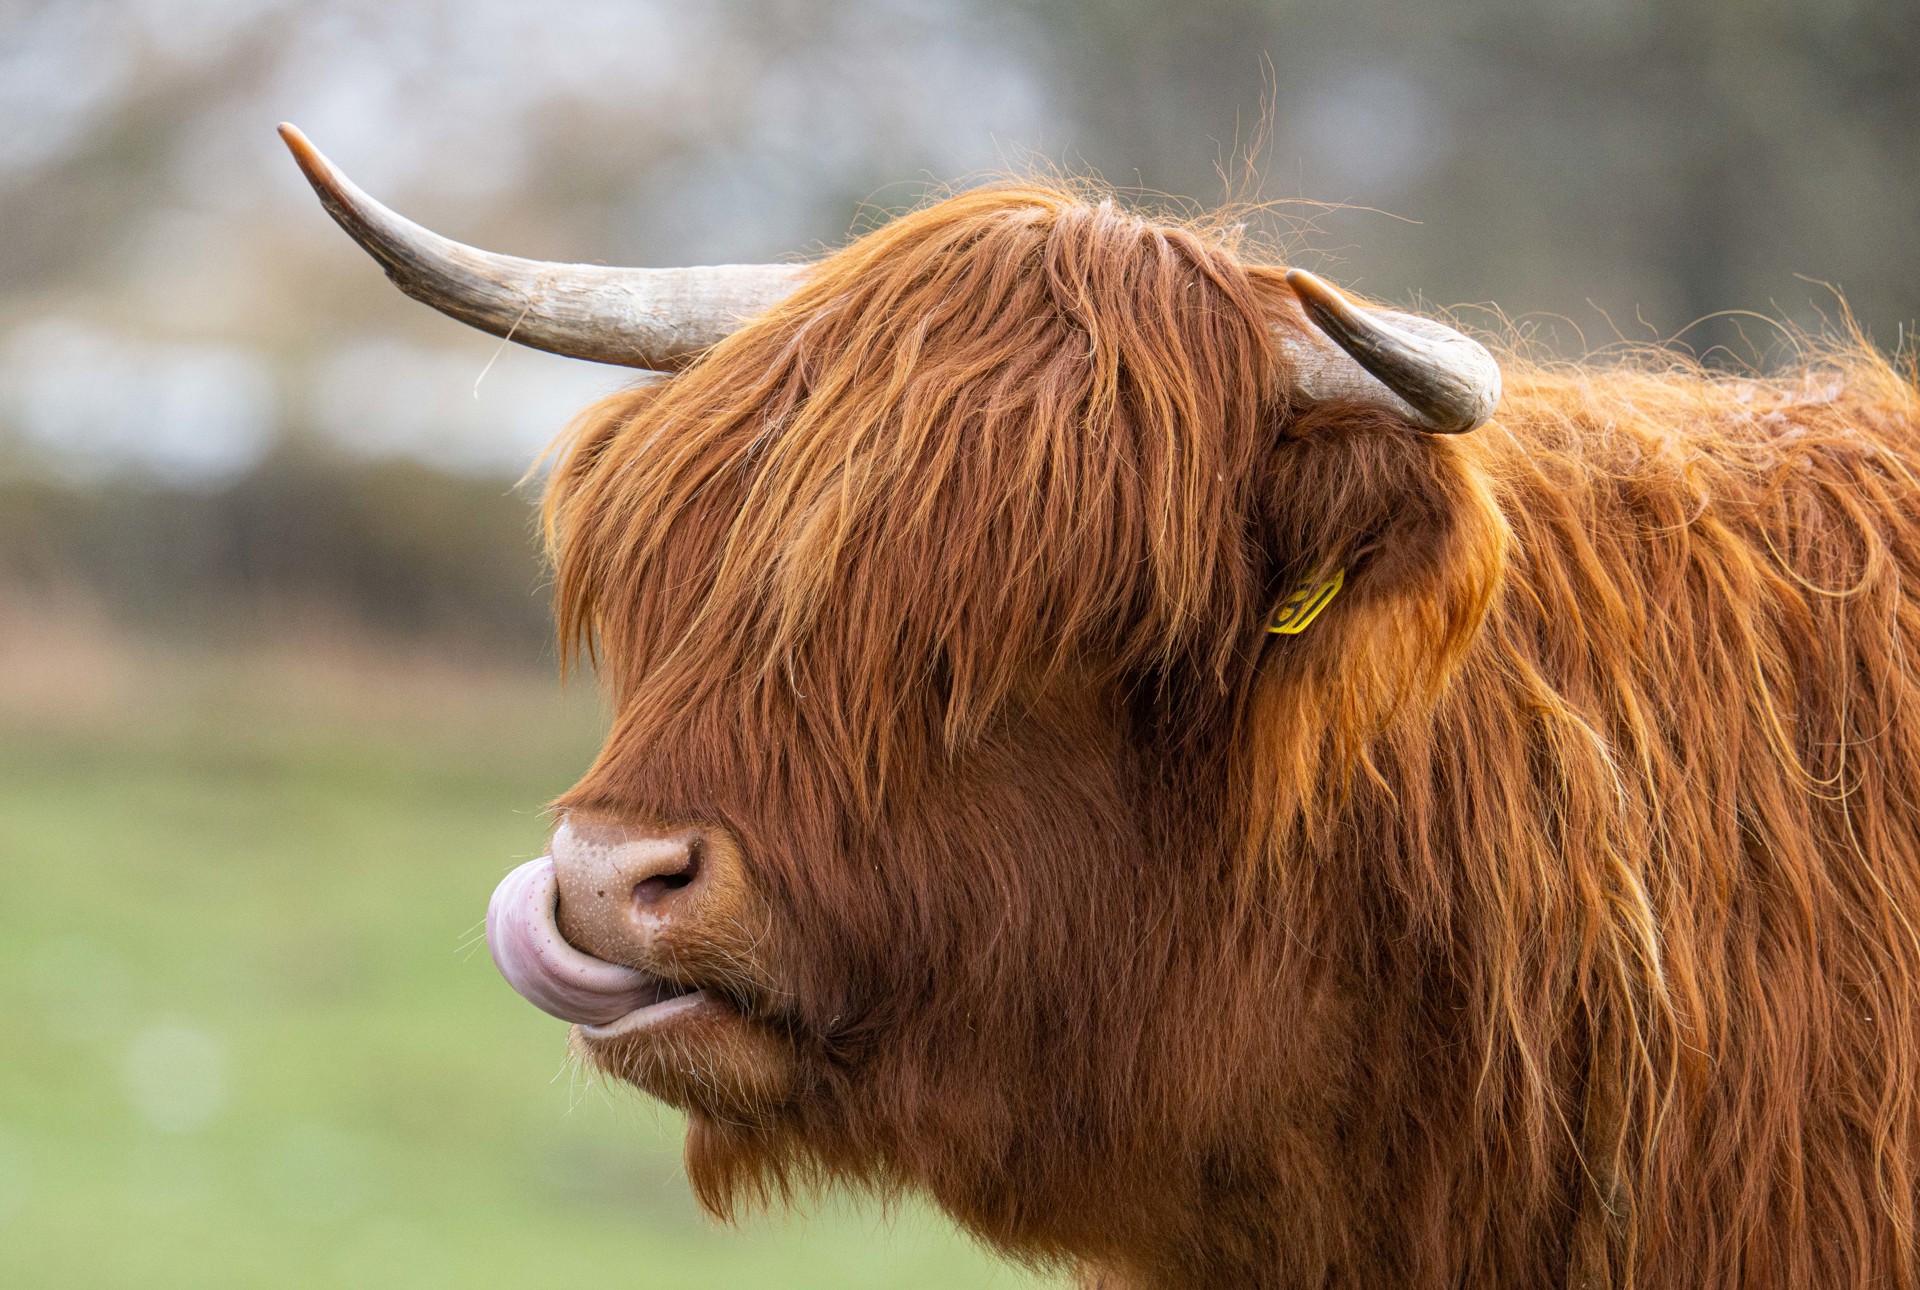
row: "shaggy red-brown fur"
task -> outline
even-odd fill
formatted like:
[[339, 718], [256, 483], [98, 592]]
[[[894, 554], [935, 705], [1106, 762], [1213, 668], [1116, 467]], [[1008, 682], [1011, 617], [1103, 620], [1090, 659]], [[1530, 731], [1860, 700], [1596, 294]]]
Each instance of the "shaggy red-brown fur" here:
[[[668, 381], [612, 398], [585, 416], [549, 493], [563, 632], [594, 649], [619, 713], [600, 760], [562, 804], [730, 829], [772, 916], [743, 1006], [794, 1051], [800, 1090], [778, 1105], [695, 1107], [689, 1172], [711, 1208], [821, 1180], [920, 1190], [1009, 1254], [1121, 1286], [1913, 1286], [1920, 1124], [1920, 692], [1909, 651], [1920, 638], [1920, 392], [1862, 347], [1773, 381], [1509, 362], [1500, 417], [1470, 437], [1440, 440], [1363, 406], [1296, 407], [1270, 328], [1304, 327], [1278, 276], [1221, 240], [1040, 186], [964, 194], [898, 220], [820, 264], [801, 293]], [[1300, 578], [1339, 566], [1347, 590], [1298, 638], [1264, 634], [1266, 616]]]

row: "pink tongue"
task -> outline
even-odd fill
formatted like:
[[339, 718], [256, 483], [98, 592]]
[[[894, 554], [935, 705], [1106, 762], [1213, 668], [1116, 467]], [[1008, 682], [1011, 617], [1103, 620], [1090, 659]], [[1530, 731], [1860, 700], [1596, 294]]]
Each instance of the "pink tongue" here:
[[486, 936], [491, 955], [500, 972], [519, 994], [547, 1013], [571, 1022], [594, 1024], [609, 1023], [661, 999], [663, 982], [645, 972], [585, 955], [564, 940], [555, 921], [557, 886], [551, 858], [543, 857], [518, 867], [498, 885], [488, 906]]

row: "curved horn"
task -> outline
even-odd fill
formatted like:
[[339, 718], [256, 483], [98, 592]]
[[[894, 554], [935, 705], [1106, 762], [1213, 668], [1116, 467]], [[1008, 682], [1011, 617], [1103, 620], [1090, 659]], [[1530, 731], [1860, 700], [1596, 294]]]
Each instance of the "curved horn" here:
[[282, 124], [278, 130], [331, 217], [384, 268], [389, 278], [408, 295], [460, 321], [516, 342], [570, 357], [633, 367], [672, 368], [728, 336], [744, 319], [774, 305], [800, 285], [805, 266], [741, 265], [656, 269], [552, 263], [485, 252], [442, 237], [402, 217], [365, 194], [325, 158], [294, 125]]
[[1295, 267], [1285, 276], [1308, 318], [1339, 350], [1289, 337], [1284, 341], [1296, 366], [1301, 392], [1314, 402], [1348, 399], [1387, 403], [1433, 434], [1456, 434], [1474, 429], [1492, 417], [1501, 397], [1501, 376], [1497, 363], [1484, 347], [1452, 328], [1432, 320], [1394, 311], [1361, 309], [1317, 275]]

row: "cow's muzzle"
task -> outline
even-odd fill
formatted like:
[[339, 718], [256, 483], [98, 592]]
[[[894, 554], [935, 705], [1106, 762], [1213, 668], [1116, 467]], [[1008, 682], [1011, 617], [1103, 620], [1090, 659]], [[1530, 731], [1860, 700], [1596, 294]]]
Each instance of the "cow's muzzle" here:
[[499, 885], [488, 910], [487, 935], [492, 956], [509, 983], [531, 1003], [576, 1025], [576, 1050], [597, 1067], [686, 1110], [704, 1110], [738, 1123], [772, 1114], [796, 1089], [798, 1075], [791, 1023], [770, 1024], [760, 1016], [784, 995], [763, 970], [770, 925], [731, 834], [719, 828], [638, 829], [574, 815], [555, 830], [551, 855], [520, 866]]
[[675, 972], [676, 943], [689, 925], [698, 926], [719, 888], [732, 888], [733, 848], [715, 846], [701, 829], [655, 832], [568, 820], [562, 822], [553, 837], [551, 855], [518, 867], [497, 887], [489, 906], [486, 937], [496, 965], [517, 992], [543, 1010], [563, 1019], [594, 1028], [657, 1019], [700, 1002], [701, 989]]

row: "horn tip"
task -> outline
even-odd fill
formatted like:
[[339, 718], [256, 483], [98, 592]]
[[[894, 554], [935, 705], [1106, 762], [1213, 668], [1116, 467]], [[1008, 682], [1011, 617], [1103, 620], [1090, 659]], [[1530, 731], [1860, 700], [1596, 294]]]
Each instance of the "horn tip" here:
[[298, 127], [289, 122], [282, 122], [278, 128], [278, 133], [311, 184], [317, 188], [332, 190], [338, 187], [333, 177], [333, 167]]
[[1327, 281], [1306, 269], [1296, 267], [1287, 269], [1285, 276], [1286, 283], [1303, 302], [1316, 303], [1330, 306], [1346, 302], [1339, 292]]

